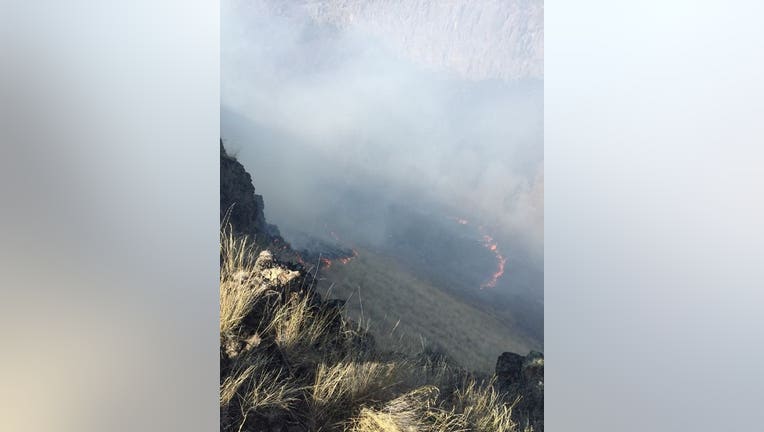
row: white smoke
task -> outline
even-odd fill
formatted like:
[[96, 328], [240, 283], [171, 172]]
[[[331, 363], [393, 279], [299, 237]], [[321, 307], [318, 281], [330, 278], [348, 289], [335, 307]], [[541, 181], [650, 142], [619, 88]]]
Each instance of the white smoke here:
[[[538, 40], [539, 24], [532, 20], [540, 14], [535, 2], [480, 2], [467, 11], [451, 2], [392, 2], [384, 9], [367, 2], [298, 2], [285, 4], [267, 1], [225, 1], [222, 13], [222, 134], [255, 176], [259, 192], [267, 196], [267, 211], [277, 222], [294, 216], [296, 202], [306, 207], [300, 213], [313, 211], [331, 203], [330, 192], [320, 189], [328, 181], [385, 184], [390, 191], [410, 191], [470, 212], [515, 238], [526, 240], [530, 251], [538, 256], [543, 250], [543, 82], [538, 79], [513, 79], [521, 74], [538, 76], [541, 71], [528, 60], [543, 54], [543, 47], [514, 44], [512, 49], [469, 49], [480, 41]], [[464, 41], [459, 47], [442, 51], [449, 41]], [[504, 20], [490, 19], [484, 14], [496, 14], [500, 8]], [[495, 72], [501, 65], [511, 65], [511, 73]], [[452, 22], [461, 20], [459, 30], [449, 34]], [[518, 28], [507, 28], [512, 23], [525, 23]]]

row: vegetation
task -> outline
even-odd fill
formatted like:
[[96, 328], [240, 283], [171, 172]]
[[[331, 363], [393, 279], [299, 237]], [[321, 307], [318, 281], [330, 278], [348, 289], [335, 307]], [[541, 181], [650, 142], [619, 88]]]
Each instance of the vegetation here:
[[[349, 299], [346, 306], [347, 315], [356, 320], [368, 319], [372, 333], [377, 337], [378, 346], [396, 350], [403, 344], [406, 351], [421, 349], [421, 337], [438, 351], [446, 353], [459, 364], [469, 365], [471, 369], [485, 373], [493, 373], [497, 354], [504, 351], [523, 352], [540, 349], [539, 345], [518, 330], [519, 325], [509, 325], [482, 307], [457, 296], [419, 275], [395, 259], [368, 249], [359, 249], [359, 255], [347, 265], [334, 265], [328, 270], [318, 288], [321, 293], [334, 298]], [[394, 335], [389, 333], [395, 327]]]
[[494, 390], [491, 382], [477, 378], [437, 356], [425, 353], [414, 355], [378, 351], [372, 337], [360, 325], [352, 323], [343, 317], [341, 304], [323, 300], [313, 289], [315, 280], [299, 268], [276, 262], [268, 252], [259, 253], [243, 239], [224, 231], [221, 237], [220, 306], [221, 381], [220, 390], [221, 430], [231, 431], [384, 432], [512, 432], [521, 430], [512, 417], [512, 405], [506, 403], [507, 398]]

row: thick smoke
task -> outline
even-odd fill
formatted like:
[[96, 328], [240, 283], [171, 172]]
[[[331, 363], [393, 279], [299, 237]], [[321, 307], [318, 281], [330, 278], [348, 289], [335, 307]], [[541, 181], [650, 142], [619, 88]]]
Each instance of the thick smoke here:
[[[283, 227], [301, 226], [309, 230], [316, 217], [347, 205], [347, 192], [364, 195], [380, 210], [388, 203], [432, 204], [448, 214], [477, 219], [499, 231], [501, 238], [511, 239], [539, 266], [543, 249], [543, 85], [539, 75], [509, 79], [472, 59], [470, 68], [448, 68], [449, 58], [470, 55], [466, 50], [439, 56], [438, 51], [449, 44], [449, 37], [464, 39], [471, 31], [462, 27], [459, 34], [431, 32], [432, 39], [418, 35], [405, 50], [400, 48], [406, 37], [385, 37], [395, 32], [395, 5], [386, 10], [388, 27], [371, 32], [330, 2], [303, 4], [297, 2], [225, 1], [222, 12], [222, 100], [221, 125], [223, 140], [253, 174], [259, 193], [265, 194], [267, 218]], [[384, 231], [384, 211], [375, 215], [345, 213], [369, 238]], [[487, 40], [508, 30], [499, 24], [493, 29], [472, 31]], [[492, 53], [484, 50], [474, 54], [490, 65]], [[458, 10], [442, 14], [443, 19], [459, 19]], [[416, 20], [407, 15], [400, 25], [416, 25]], [[416, 53], [427, 52], [429, 61], [417, 61]], [[418, 2], [431, 9], [445, 2]], [[514, 4], [506, 13], [517, 13], [519, 6]], [[432, 67], [432, 58], [441, 58], [437, 68]], [[320, 9], [323, 19], [315, 20], [315, 11]], [[492, 63], [508, 63], [512, 60], [503, 58]], [[539, 22], [526, 25], [538, 30]], [[337, 20], [325, 19], [338, 14]]]

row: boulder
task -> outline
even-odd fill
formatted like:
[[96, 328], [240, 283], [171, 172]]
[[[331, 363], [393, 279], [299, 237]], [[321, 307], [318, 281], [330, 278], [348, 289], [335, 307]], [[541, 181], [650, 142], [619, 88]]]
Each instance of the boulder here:
[[512, 402], [519, 396], [519, 400], [513, 409], [513, 414], [522, 427], [529, 426], [536, 432], [543, 432], [544, 380], [544, 358], [542, 353], [532, 350], [526, 357], [515, 353], [505, 352], [498, 358], [496, 368], [496, 386], [498, 391], [504, 394], [508, 402]]

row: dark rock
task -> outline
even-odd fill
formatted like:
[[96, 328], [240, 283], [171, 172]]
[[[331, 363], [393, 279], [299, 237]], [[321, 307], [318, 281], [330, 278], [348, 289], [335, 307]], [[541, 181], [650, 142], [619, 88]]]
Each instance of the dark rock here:
[[261, 195], [256, 195], [251, 176], [239, 161], [227, 154], [221, 139], [220, 148], [220, 212], [221, 222], [227, 221], [236, 233], [245, 234], [259, 241], [269, 241], [268, 234], [268, 227], [265, 220], [263, 199]]
[[264, 201], [262, 196], [255, 193], [252, 177], [235, 157], [227, 153], [221, 138], [220, 145], [220, 217], [221, 225], [225, 228], [229, 227], [237, 235], [245, 235], [261, 249], [269, 249], [279, 260], [287, 262], [295, 262], [300, 260], [298, 253], [292, 249], [291, 245], [282, 238], [277, 226], [267, 223], [264, 213]]
[[518, 382], [522, 374], [522, 365], [525, 357], [515, 353], [509, 352], [505, 352], [498, 359], [496, 367], [496, 374], [498, 379], [505, 383], [513, 383]]
[[544, 361], [543, 354], [532, 350], [526, 357], [515, 353], [506, 352], [499, 356], [496, 367], [496, 386], [498, 391], [503, 392], [510, 403], [520, 395], [520, 399], [513, 409], [513, 414], [523, 427], [528, 426], [532, 427], [534, 432], [543, 432], [544, 407]]

